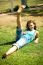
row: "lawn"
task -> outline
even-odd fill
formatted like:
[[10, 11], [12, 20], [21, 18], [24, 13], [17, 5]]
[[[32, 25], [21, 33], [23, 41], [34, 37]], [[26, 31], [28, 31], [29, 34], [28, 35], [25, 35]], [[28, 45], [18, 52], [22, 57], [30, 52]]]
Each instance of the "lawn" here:
[[[41, 27], [38, 28], [39, 31], [39, 43], [38, 44], [35, 44], [34, 42], [31, 42], [30, 44], [28, 44], [10, 55], [10, 56], [8, 56], [6, 59], [2, 59], [2, 56], [8, 49], [11, 48], [14, 41], [15, 41], [15, 37], [16, 37], [16, 28], [15, 27], [16, 26], [15, 22], [17, 21], [15, 19], [16, 19], [16, 17], [14, 18], [14, 16], [11, 15], [7, 15], [7, 17], [6, 17], [6, 14], [4, 15], [3, 16], [0, 14], [0, 65], [43, 65], [43, 24], [42, 23], [43, 23], [43, 17], [40, 16], [38, 17], [36, 16], [36, 17], [32, 17], [32, 16], [29, 17], [29, 16], [27, 18], [24, 16], [24, 18], [22, 18], [22, 21], [24, 19], [24, 21], [26, 23], [27, 20], [32, 19], [39, 23], [37, 25]], [[8, 0], [5, 0], [6, 2], [4, 2], [2, 3], [0, 2], [1, 5], [0, 5], [0, 11], [4, 11], [7, 10], [9, 7], [11, 5], [9, 3]], [[34, 0], [32, 1], [32, 0], [28, 0], [28, 3], [27, 3], [28, 5], [36, 4], [36, 1]], [[43, 1], [40, 2], [37, 2], [37, 3], [43, 3]], [[17, 4], [21, 4], [19, 2], [16, 2]], [[26, 25], [23, 23], [24, 26]], [[20, 1], [20, 0], [18, 0], [18, 1]], [[13, 2], [13, 3], [15, 3]], [[15, 4], [14, 5], [15, 6]], [[2, 1], [3, 1], [3, 0]], [[16, 0], [17, 1], [17, 0]], [[30, 3], [29, 3], [30, 2]], [[3, 5], [2, 5], [3, 4]], [[41, 18], [40, 18], [41, 17]], [[40, 25], [41, 25], [41, 26]]]
[[16, 37], [15, 33], [16, 35], [15, 31], [16, 30], [9, 27], [8, 28], [6, 27], [0, 27], [0, 65], [43, 65], [43, 27], [40, 27], [40, 29], [38, 29], [40, 34], [39, 35], [39, 42], [40, 43], [36, 44], [33, 42], [32, 42], [29, 44], [28, 44], [20, 49], [13, 53], [5, 59], [2, 59], [2, 54], [3, 54], [11, 47], [12, 43], [7, 43], [10, 42], [11, 42], [15, 40], [15, 35]]

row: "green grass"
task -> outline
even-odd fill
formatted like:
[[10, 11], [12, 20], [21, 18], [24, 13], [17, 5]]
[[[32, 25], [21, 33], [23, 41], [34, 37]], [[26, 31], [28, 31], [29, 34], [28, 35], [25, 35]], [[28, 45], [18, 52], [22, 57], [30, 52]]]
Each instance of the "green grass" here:
[[13, 41], [15, 37], [16, 33], [14, 32], [16, 32], [15, 27], [13, 30], [11, 27], [7, 27], [1, 26], [0, 29], [0, 43], [4, 43]]
[[[12, 29], [11, 27], [8, 27], [8, 28], [7, 27], [0, 27], [0, 65], [43, 65], [43, 27], [42, 27], [39, 29], [39, 43], [38, 44], [34, 44], [34, 42], [31, 42], [31, 44], [28, 44], [20, 49], [18, 50], [9, 56], [6, 59], [2, 59], [2, 54], [5, 53], [11, 47], [11, 44], [9, 44], [8, 45], [6, 44], [8, 42], [15, 40], [15, 29]], [[3, 45], [5, 43], [5, 45]], [[6, 42], [6, 43], [5, 42]]]

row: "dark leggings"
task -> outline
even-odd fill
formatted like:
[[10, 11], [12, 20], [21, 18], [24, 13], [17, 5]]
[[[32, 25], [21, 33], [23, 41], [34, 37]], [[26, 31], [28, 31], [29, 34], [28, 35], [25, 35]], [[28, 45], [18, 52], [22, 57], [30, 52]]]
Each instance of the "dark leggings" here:
[[27, 0], [21, 0], [21, 4], [24, 5], [28, 4], [27, 3]]
[[16, 41], [18, 41], [21, 37], [22, 33], [22, 29], [17, 27], [16, 32]]

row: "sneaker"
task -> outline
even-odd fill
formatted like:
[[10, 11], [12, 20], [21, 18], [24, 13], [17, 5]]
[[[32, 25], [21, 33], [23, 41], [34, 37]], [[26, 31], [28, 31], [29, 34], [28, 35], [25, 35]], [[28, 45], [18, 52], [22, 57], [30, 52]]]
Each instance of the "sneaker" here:
[[2, 55], [2, 59], [6, 58], [7, 56], [8, 55], [4, 54]]
[[30, 6], [26, 5], [25, 9], [28, 9], [29, 7]]
[[18, 4], [17, 6], [14, 6], [16, 7], [12, 9], [16, 12], [19, 8]]

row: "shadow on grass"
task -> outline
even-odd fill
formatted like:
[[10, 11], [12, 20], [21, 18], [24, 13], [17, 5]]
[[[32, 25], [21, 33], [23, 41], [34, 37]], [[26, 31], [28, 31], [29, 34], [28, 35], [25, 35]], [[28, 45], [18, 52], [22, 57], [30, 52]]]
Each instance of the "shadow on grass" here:
[[0, 46], [5, 45], [10, 45], [14, 43], [16, 43], [16, 41], [10, 41], [12, 42], [1, 43]]

